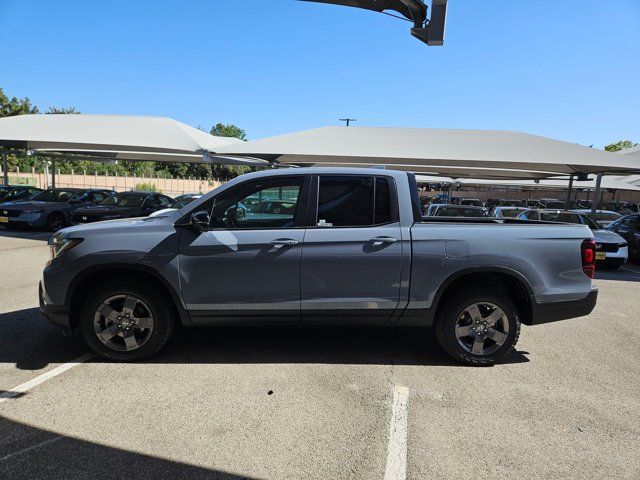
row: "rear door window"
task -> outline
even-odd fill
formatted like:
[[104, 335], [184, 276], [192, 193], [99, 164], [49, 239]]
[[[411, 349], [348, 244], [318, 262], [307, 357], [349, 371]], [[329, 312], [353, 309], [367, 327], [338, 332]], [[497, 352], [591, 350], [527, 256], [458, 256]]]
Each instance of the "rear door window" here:
[[370, 176], [320, 176], [319, 181], [318, 202], [316, 224], [322, 227], [361, 227], [386, 224], [392, 222], [395, 218], [389, 178]]

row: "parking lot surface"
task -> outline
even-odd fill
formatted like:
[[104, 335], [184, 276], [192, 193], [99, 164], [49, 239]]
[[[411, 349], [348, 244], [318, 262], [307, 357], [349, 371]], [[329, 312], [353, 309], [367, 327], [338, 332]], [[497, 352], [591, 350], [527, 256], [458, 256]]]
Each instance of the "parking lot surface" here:
[[[425, 330], [322, 328], [181, 330], [158, 357], [139, 364], [112, 364], [91, 357], [69, 364], [89, 353], [77, 338], [66, 338], [37, 311], [37, 284], [48, 255], [45, 233], [0, 231], [0, 478], [50, 479], [121, 478], [317, 479], [338, 478], [363, 479], [472, 479], [640, 478], [640, 330], [638, 326], [640, 267], [631, 264], [615, 272], [598, 272], [600, 295], [596, 310], [588, 317], [523, 329], [517, 351], [505, 363], [489, 368], [462, 367], [448, 360]], [[21, 393], [5, 394], [29, 382]], [[398, 401], [397, 392], [407, 393], [406, 402]]]

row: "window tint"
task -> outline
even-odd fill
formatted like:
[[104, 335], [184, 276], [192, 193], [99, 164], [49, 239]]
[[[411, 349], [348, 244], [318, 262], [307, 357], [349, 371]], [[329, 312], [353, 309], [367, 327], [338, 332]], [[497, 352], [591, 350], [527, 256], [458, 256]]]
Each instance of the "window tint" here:
[[565, 212], [540, 212], [540, 219], [544, 221], [557, 222], [567, 223], [582, 224], [581, 218], [578, 214], [574, 214]]
[[227, 229], [244, 228], [293, 228], [297, 213], [299, 198], [303, 182], [303, 177], [289, 177], [285, 178], [276, 178], [246, 183], [225, 192], [214, 198], [210, 208], [210, 228], [223, 228]]
[[318, 226], [353, 227], [377, 225], [387, 223], [393, 220], [392, 204], [389, 179], [381, 177], [329, 176], [320, 176], [317, 221]]
[[168, 197], [162, 196], [160, 196], [159, 199], [162, 206], [168, 207], [174, 204], [173, 200]]

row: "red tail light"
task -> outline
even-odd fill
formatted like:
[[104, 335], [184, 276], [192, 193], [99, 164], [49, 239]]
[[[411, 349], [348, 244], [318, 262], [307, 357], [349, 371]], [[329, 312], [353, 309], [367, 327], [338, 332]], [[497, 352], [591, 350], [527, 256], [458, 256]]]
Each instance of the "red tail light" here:
[[594, 278], [595, 272], [596, 248], [596, 244], [594, 239], [587, 239], [582, 242], [581, 249], [582, 267], [585, 275], [590, 278]]

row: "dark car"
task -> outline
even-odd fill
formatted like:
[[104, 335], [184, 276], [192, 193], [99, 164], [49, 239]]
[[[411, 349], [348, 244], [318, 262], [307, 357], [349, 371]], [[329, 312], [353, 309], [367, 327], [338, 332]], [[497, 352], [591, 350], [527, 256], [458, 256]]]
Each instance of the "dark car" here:
[[172, 207], [175, 201], [169, 197], [158, 193], [142, 192], [134, 192], [128, 192], [118, 193], [106, 199], [98, 205], [90, 206], [78, 209], [74, 211], [71, 217], [71, 222], [75, 224], [88, 223], [98, 221], [139, 217], [145, 217], [156, 211]]
[[181, 208], [202, 197], [202, 194], [183, 194], [175, 197], [175, 204], [171, 208], [177, 209], [181, 209]]
[[27, 199], [36, 194], [37, 193], [42, 191], [42, 189], [36, 187], [23, 185], [21, 186], [0, 186], [0, 202], [16, 201], [21, 200]]
[[38, 227], [56, 231], [70, 224], [70, 216], [73, 211], [82, 207], [99, 203], [116, 192], [100, 189], [56, 188], [51, 188], [40, 192], [26, 200], [0, 203], [0, 224], [4, 224], [10, 227]]
[[634, 214], [636, 215], [629, 215], [621, 218], [610, 224], [606, 229], [616, 233], [622, 237], [627, 241], [629, 248], [629, 254], [630, 258], [639, 259], [640, 257], [640, 215]]
[[486, 217], [488, 216], [485, 209], [481, 207], [461, 205], [445, 204], [432, 204], [427, 211], [427, 216], [450, 217]]

